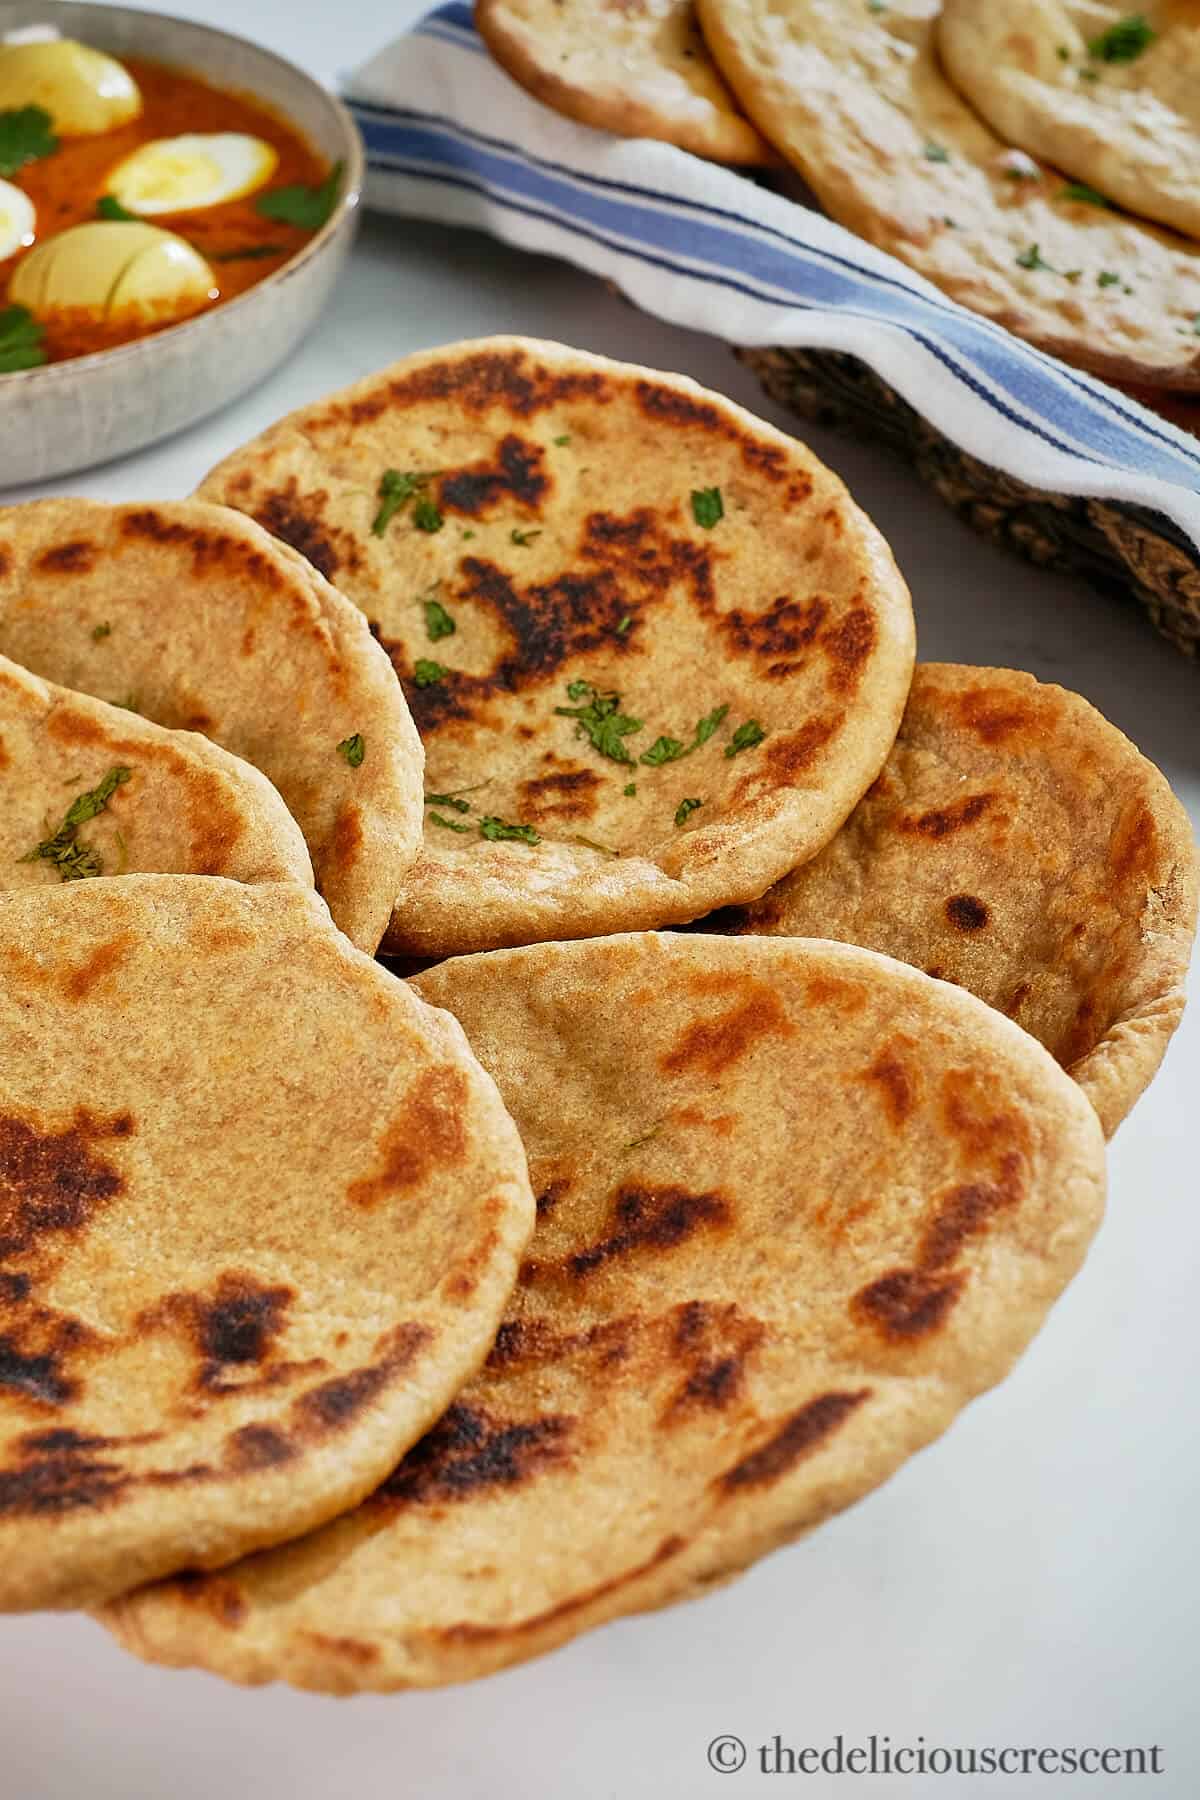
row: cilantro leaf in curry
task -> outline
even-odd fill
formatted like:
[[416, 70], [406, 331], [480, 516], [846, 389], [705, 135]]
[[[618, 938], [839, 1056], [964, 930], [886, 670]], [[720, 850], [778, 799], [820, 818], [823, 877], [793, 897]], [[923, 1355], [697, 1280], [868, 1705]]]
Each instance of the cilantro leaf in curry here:
[[355, 733], [338, 743], [337, 750], [351, 768], [357, 768], [361, 766], [364, 760], [366, 752], [365, 739], [362, 733]]
[[586, 736], [601, 754], [618, 763], [632, 765], [634, 761], [621, 740], [643, 729], [643, 721], [620, 713], [620, 695], [613, 690], [603, 692], [587, 681], [581, 679], [570, 682], [567, 689], [568, 698], [585, 703], [572, 707], [555, 707], [555, 714], [577, 720], [577, 735]]
[[432, 822], [439, 826], [461, 834], [470, 834], [473, 829], [471, 825], [447, 818], [435, 811], [431, 811], [429, 816]]
[[339, 161], [334, 164], [324, 182], [315, 187], [301, 184], [274, 189], [260, 196], [256, 203], [257, 213], [275, 221], [313, 232], [321, 228], [333, 214], [341, 189], [345, 164]]
[[131, 779], [132, 770], [125, 766], [114, 766], [95, 787], [77, 796], [68, 809], [58, 830], [19, 859], [23, 862], [48, 861], [57, 868], [62, 882], [99, 876], [103, 871], [102, 859], [95, 849], [78, 841], [78, 828], [104, 811], [117, 788]]
[[27, 164], [53, 154], [58, 149], [58, 139], [54, 133], [51, 116], [42, 106], [30, 105], [20, 108], [0, 111], [0, 177], [12, 176]]
[[680, 803], [675, 813], [674, 820], [676, 827], [680, 827], [684, 825], [693, 813], [703, 805], [703, 800], [699, 798], [684, 798]]
[[447, 667], [431, 659], [420, 658], [415, 662], [413, 678], [416, 686], [421, 689], [434, 685], [443, 680], [451, 672]]
[[43, 327], [25, 307], [14, 305], [0, 310], [0, 373], [14, 372], [42, 365], [48, 359], [42, 346]]
[[139, 215], [129, 210], [112, 194], [106, 194], [99, 199], [96, 206], [96, 217], [101, 220], [116, 222], [130, 222], [138, 220]]

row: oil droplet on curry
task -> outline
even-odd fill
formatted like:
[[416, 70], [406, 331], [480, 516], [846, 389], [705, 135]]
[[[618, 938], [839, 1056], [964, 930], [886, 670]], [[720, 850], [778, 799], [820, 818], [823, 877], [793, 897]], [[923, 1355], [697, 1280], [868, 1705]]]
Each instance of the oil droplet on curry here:
[[[5, 359], [0, 341], [0, 371], [87, 354], [141, 337], [235, 297], [276, 271], [310, 239], [321, 220], [320, 193], [326, 190], [332, 211], [331, 171], [294, 128], [250, 96], [218, 90], [188, 73], [130, 57], [121, 66], [140, 92], [141, 112], [110, 129], [70, 136], [71, 122], [46, 118], [54, 97], [33, 93], [23, 109], [19, 95], [0, 95], [0, 157], [7, 147], [6, 179], [34, 209], [30, 232], [24, 208], [0, 246], [0, 340], [7, 325], [20, 345], [37, 344], [34, 353]], [[115, 287], [90, 260], [111, 261], [103, 227], [126, 234], [132, 253], [146, 237], [137, 262]], [[236, 191], [229, 199], [209, 198], [221, 185], [205, 187], [196, 170], [213, 169]], [[179, 179], [180, 207], [170, 210], [172, 176]], [[286, 189], [301, 204], [273, 203], [271, 197]], [[55, 251], [55, 239], [71, 231]]]

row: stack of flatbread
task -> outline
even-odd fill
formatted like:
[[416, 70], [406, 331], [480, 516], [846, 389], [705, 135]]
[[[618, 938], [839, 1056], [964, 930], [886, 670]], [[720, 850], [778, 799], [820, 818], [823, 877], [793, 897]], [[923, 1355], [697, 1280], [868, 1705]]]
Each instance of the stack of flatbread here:
[[575, 0], [476, 0], [476, 22], [496, 60], [539, 99], [579, 120], [620, 134], [652, 136], [722, 162], [789, 164], [831, 217], [908, 263], [957, 300], [1070, 362], [1124, 385], [1194, 429], [1194, 406], [1163, 396], [1200, 394], [1200, 8], [1191, 0], [1154, 0], [1132, 12], [1112, 0], [765, 0], [652, 0], [597, 8]]
[[1017, 672], [916, 664], [911, 600], [886, 544], [837, 479], [797, 442], [691, 382], [546, 344], [499, 338], [422, 353], [278, 423], [178, 503], [41, 502], [0, 513], [0, 761], [7, 786], [0, 902], [0, 1610], [85, 1607], [144, 1659], [343, 1694], [459, 1681], [549, 1650], [601, 1621], [700, 1593], [869, 1492], [1012, 1366], [1083, 1259], [1104, 1204], [1104, 1142], [1152, 1077], [1178, 1019], [1197, 908], [1196, 853], [1186, 818], [1161, 775], [1082, 699]]

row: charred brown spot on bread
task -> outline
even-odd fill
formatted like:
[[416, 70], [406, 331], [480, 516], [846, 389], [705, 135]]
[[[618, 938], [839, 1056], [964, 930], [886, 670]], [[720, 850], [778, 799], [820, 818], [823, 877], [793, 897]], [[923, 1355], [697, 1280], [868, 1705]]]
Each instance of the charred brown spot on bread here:
[[347, 803], [339, 809], [327, 842], [326, 862], [332, 869], [344, 873], [356, 865], [361, 853], [363, 842], [362, 820], [359, 808], [353, 803]]
[[434, 1334], [428, 1326], [409, 1320], [386, 1333], [379, 1347], [382, 1353], [378, 1361], [326, 1381], [299, 1396], [293, 1403], [291, 1413], [298, 1438], [320, 1439], [348, 1426], [395, 1380], [409, 1368], [420, 1353], [432, 1343]]
[[862, 984], [834, 976], [818, 975], [810, 978], [806, 984], [806, 1002], [809, 1007], [827, 1007], [851, 1015], [862, 1011], [867, 1002], [867, 991]]
[[250, 1424], [233, 1431], [226, 1440], [225, 1461], [234, 1472], [255, 1472], [279, 1466], [294, 1459], [297, 1454], [296, 1446], [285, 1433], [272, 1426], [260, 1424]]
[[124, 1176], [92, 1148], [99, 1139], [129, 1136], [134, 1124], [129, 1114], [122, 1114], [105, 1124], [80, 1107], [72, 1124], [60, 1132], [41, 1132], [17, 1116], [0, 1117], [0, 1259], [10, 1259], [33, 1252], [47, 1234], [79, 1231], [86, 1227], [94, 1213], [125, 1189]]
[[759, 1320], [743, 1316], [736, 1304], [722, 1305], [692, 1300], [677, 1308], [670, 1339], [671, 1352], [687, 1371], [660, 1414], [663, 1425], [674, 1425], [693, 1414], [724, 1410], [744, 1392], [747, 1362], [764, 1337], [765, 1328]]
[[1074, 1064], [1093, 1049], [1103, 1034], [1099, 1004], [1094, 994], [1085, 994], [1079, 1001], [1062, 1042], [1053, 1050], [1057, 1060], [1069, 1071]]
[[920, 1268], [899, 1268], [870, 1283], [854, 1296], [851, 1310], [887, 1338], [896, 1341], [912, 1341], [940, 1328], [958, 1298], [967, 1278], [963, 1271], [938, 1277]]
[[283, 1285], [267, 1287], [245, 1271], [225, 1271], [219, 1278], [212, 1296], [197, 1294], [178, 1297], [203, 1361], [200, 1383], [208, 1388], [219, 1384], [224, 1370], [231, 1365], [262, 1364], [285, 1328], [287, 1312], [296, 1296], [295, 1289]]
[[469, 1499], [490, 1489], [518, 1487], [547, 1468], [562, 1464], [568, 1459], [575, 1418], [554, 1413], [527, 1420], [505, 1420], [483, 1408], [455, 1403], [424, 1438], [413, 1448], [372, 1497], [372, 1504], [394, 1506]]
[[332, 579], [344, 564], [352, 571], [362, 563], [356, 547], [342, 545], [343, 534], [327, 524], [322, 516], [329, 497], [326, 490], [300, 495], [297, 481], [293, 476], [283, 489], [258, 499], [253, 517], [264, 529], [296, 550], [327, 579]]
[[77, 539], [53, 546], [43, 552], [36, 558], [34, 568], [40, 572], [50, 574], [80, 574], [90, 572], [95, 565], [97, 552], [95, 544], [83, 539]]
[[346, 1194], [351, 1204], [369, 1209], [390, 1196], [423, 1183], [433, 1170], [456, 1165], [464, 1159], [467, 1147], [466, 1110], [469, 1092], [466, 1076], [457, 1068], [441, 1066], [424, 1070], [409, 1085], [397, 1115], [382, 1141], [380, 1170], [351, 1183]]
[[[738, 997], [730, 1008], [714, 1017], [699, 1020], [684, 1029], [671, 1049], [658, 1059], [661, 1071], [671, 1075], [695, 1070], [711, 1076], [718, 1075], [745, 1056], [753, 1046], [766, 1037], [789, 1038], [796, 1032], [777, 993], [768, 984], [747, 978], [737, 978]], [[705, 976], [688, 983], [694, 994], [712, 991]]]
[[65, 1443], [55, 1448], [30, 1448], [30, 1453], [15, 1467], [0, 1468], [0, 1517], [50, 1517], [86, 1510], [98, 1511], [122, 1497], [129, 1487], [132, 1479], [119, 1463], [97, 1456], [92, 1450]]
[[949, 923], [958, 931], [969, 934], [982, 930], [989, 922], [990, 914], [986, 903], [976, 896], [965, 894], [949, 896], [945, 903], [944, 910]]
[[150, 543], [188, 553], [194, 574], [240, 576], [259, 589], [283, 589], [290, 581], [278, 561], [244, 535], [245, 529], [236, 519], [225, 525], [200, 522], [194, 518], [169, 516], [151, 507], [131, 507], [121, 515], [119, 529], [122, 537], [135, 542]]
[[548, 408], [575, 401], [605, 404], [612, 398], [612, 383], [604, 371], [559, 371], [534, 360], [525, 350], [483, 351], [441, 362], [432, 362], [392, 379], [387, 386], [355, 400], [331, 404], [308, 427], [315, 438], [333, 426], [370, 423], [391, 410], [424, 405], [432, 401], [453, 401], [458, 408], [477, 414], [498, 408], [523, 421]]
[[521, 801], [520, 814], [523, 820], [535, 823], [556, 819], [590, 819], [596, 810], [595, 791], [603, 786], [602, 778], [592, 769], [580, 769], [549, 773], [523, 781], [520, 786]]
[[571, 1275], [582, 1279], [610, 1261], [643, 1249], [670, 1250], [687, 1241], [702, 1228], [728, 1225], [731, 1218], [730, 1202], [715, 1192], [694, 1193], [677, 1186], [650, 1189], [628, 1185], [618, 1191], [614, 1206], [611, 1232], [600, 1241], [569, 1256], [566, 1267]]
[[180, 1573], [172, 1579], [171, 1590], [182, 1601], [203, 1611], [224, 1627], [234, 1629], [242, 1623], [246, 1613], [246, 1602], [234, 1579], [227, 1576], [189, 1570]]
[[601, 1366], [608, 1367], [624, 1360], [628, 1355], [640, 1323], [636, 1316], [625, 1316], [612, 1320], [607, 1320], [578, 1332], [562, 1332], [543, 1317], [525, 1317], [503, 1321], [485, 1367], [495, 1370], [558, 1361], [581, 1353], [597, 1355]]
[[821, 634], [820, 643], [829, 662], [828, 685], [835, 692], [843, 696], [855, 693], [877, 643], [878, 631], [874, 614], [863, 605], [853, 607]]
[[80, 1320], [46, 1307], [33, 1307], [16, 1321], [16, 1329], [0, 1333], [0, 1392], [38, 1407], [61, 1407], [78, 1398], [83, 1388], [79, 1379], [69, 1372], [72, 1358], [91, 1341], [93, 1335]]
[[953, 1263], [968, 1240], [984, 1232], [996, 1214], [1019, 1204], [1022, 1196], [1021, 1172], [1023, 1159], [1013, 1151], [1004, 1160], [1000, 1179], [994, 1182], [975, 1182], [956, 1185], [941, 1199], [923, 1233], [918, 1252], [920, 1267], [926, 1271], [943, 1269]]
[[1154, 819], [1148, 807], [1142, 801], [1134, 801], [1123, 808], [1110, 842], [1109, 856], [1113, 876], [1118, 883], [1147, 882], [1153, 877], [1158, 864], [1158, 834]]
[[988, 1158], [998, 1170], [1005, 1165], [1009, 1152], [1026, 1150], [1029, 1137], [1029, 1124], [1016, 1113], [998, 1109], [984, 1079], [971, 1069], [951, 1069], [943, 1076], [941, 1084], [942, 1115], [946, 1132], [962, 1142], [973, 1160]]
[[316, 1632], [303, 1632], [303, 1637], [312, 1647], [325, 1654], [360, 1667], [366, 1667], [378, 1661], [380, 1652], [377, 1646], [346, 1636], [332, 1635]]
[[65, 998], [72, 1002], [81, 1002], [92, 997], [98, 987], [111, 992], [111, 979], [123, 965], [135, 947], [135, 934], [125, 933], [97, 946], [82, 962], [61, 972], [60, 985]]
[[538, 1218], [543, 1218], [549, 1215], [561, 1199], [569, 1192], [572, 1185], [571, 1177], [557, 1176], [549, 1181], [536, 1195], [536, 1210]]
[[790, 482], [788, 499], [796, 504], [811, 494], [811, 479], [805, 471], [797, 475], [792, 465], [792, 460], [784, 446], [766, 442], [755, 429], [748, 429], [708, 399], [696, 397], [676, 387], [666, 386], [643, 378], [635, 383], [635, 397], [643, 414], [658, 425], [702, 431], [737, 448], [745, 464], [760, 476], [773, 483]]
[[772, 734], [758, 754], [758, 758], [735, 787], [731, 798], [733, 805], [752, 799], [764, 791], [801, 785], [823, 749], [841, 729], [844, 722], [844, 713], [830, 716], [815, 716], [794, 732]]
[[45, 728], [47, 736], [59, 743], [72, 747], [86, 747], [94, 745], [105, 745], [114, 749], [126, 747], [113, 744], [108, 727], [98, 718], [70, 704], [60, 704], [46, 717]]
[[864, 1388], [850, 1391], [831, 1391], [813, 1399], [784, 1419], [765, 1442], [717, 1478], [712, 1484], [725, 1494], [771, 1485], [823, 1445], [870, 1396], [872, 1390]]
[[12, 554], [6, 545], [0, 545], [0, 579], [5, 578], [10, 572], [13, 565]]
[[984, 743], [990, 746], [1002, 744], [1035, 724], [1037, 719], [1036, 707], [1012, 698], [1001, 699], [984, 688], [970, 689], [958, 696], [958, 711], [961, 722]]
[[501, 440], [493, 457], [442, 474], [438, 492], [439, 505], [444, 512], [453, 512], [475, 518], [494, 508], [498, 501], [514, 501], [528, 509], [536, 509], [548, 491], [550, 482], [545, 470], [545, 453], [541, 446], [510, 433]]
[[637, 1567], [596, 1585], [552, 1608], [509, 1625], [485, 1625], [472, 1621], [460, 1621], [438, 1629], [434, 1635], [443, 1642], [454, 1645], [473, 1645], [520, 1638], [557, 1623], [658, 1568], [685, 1548], [687, 1540], [675, 1533], [662, 1540], [653, 1555]]
[[880, 1094], [889, 1119], [894, 1126], [901, 1126], [911, 1115], [917, 1102], [918, 1073], [916, 1064], [903, 1053], [915, 1047], [910, 1039], [899, 1039], [882, 1048], [864, 1074], [863, 1079], [872, 1084]]
[[817, 595], [802, 601], [782, 593], [774, 597], [762, 612], [749, 613], [738, 607], [717, 616], [716, 623], [730, 652], [754, 658], [769, 678], [783, 679], [803, 666], [805, 652], [816, 640], [828, 616], [828, 603]]
[[938, 840], [976, 822], [992, 804], [996, 797], [993, 793], [981, 793], [967, 796], [942, 808], [930, 809], [918, 815], [903, 815], [896, 820], [896, 828], [903, 833], [914, 833]]

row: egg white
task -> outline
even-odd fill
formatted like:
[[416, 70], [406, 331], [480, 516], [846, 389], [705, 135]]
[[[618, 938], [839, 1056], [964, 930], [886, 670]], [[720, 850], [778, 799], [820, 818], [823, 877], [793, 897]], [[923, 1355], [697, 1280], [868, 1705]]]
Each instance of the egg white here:
[[37, 216], [33, 204], [23, 190], [8, 181], [0, 179], [0, 262], [33, 243]]
[[263, 140], [237, 132], [208, 134], [186, 134], [175, 138], [155, 140], [139, 148], [110, 171], [105, 188], [129, 211], [145, 217], [206, 208], [250, 194], [269, 180], [278, 164], [278, 153]]

